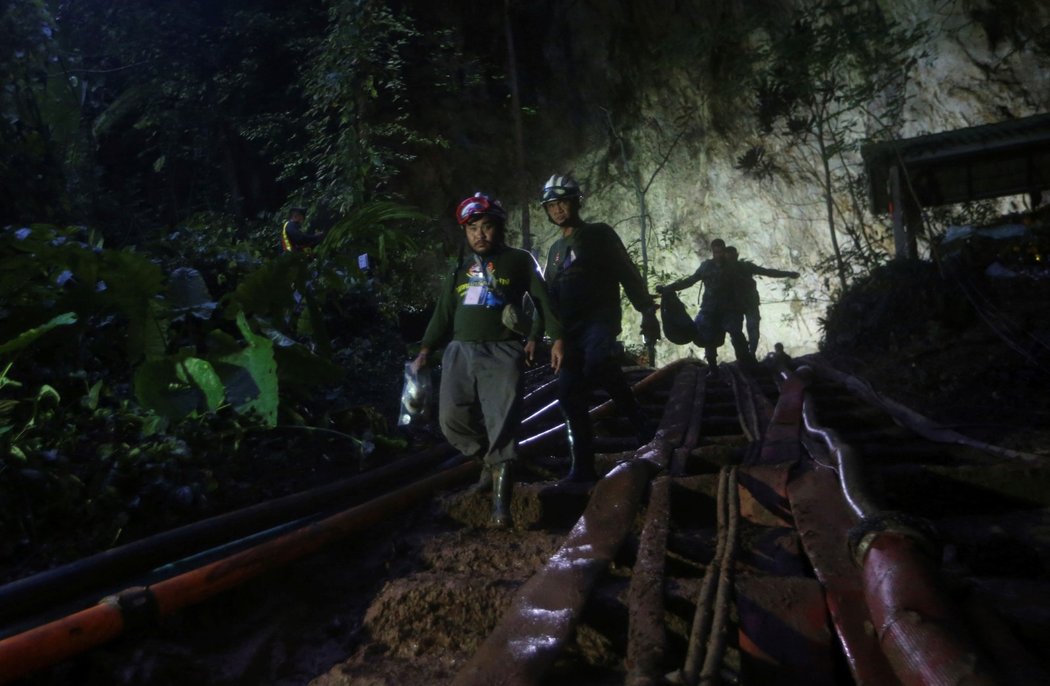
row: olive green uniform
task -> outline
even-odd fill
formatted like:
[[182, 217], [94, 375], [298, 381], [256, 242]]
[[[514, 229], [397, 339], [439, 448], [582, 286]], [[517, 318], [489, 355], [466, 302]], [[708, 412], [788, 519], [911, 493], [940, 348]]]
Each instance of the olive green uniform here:
[[524, 354], [520, 335], [512, 331], [503, 323], [503, 309], [508, 303], [519, 307], [526, 292], [544, 315], [536, 318], [529, 339], [538, 339], [544, 326], [548, 335], [555, 339], [561, 338], [561, 326], [551, 307], [546, 287], [535, 259], [527, 251], [501, 246], [487, 255], [469, 254], [444, 284], [434, 313], [423, 337], [422, 346], [430, 350], [445, 345], [442, 377], [439, 395], [439, 423], [443, 433], [452, 445], [467, 456], [480, 458], [492, 466], [516, 458], [514, 434], [520, 419], [521, 376]]

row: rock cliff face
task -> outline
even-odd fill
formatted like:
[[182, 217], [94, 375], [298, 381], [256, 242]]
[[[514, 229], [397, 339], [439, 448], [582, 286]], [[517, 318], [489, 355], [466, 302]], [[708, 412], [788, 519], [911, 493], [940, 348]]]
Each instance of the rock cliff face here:
[[[826, 267], [832, 250], [818, 156], [812, 145], [761, 131], [754, 93], [754, 75], [778, 28], [798, 17], [798, 2], [704, 2], [684, 0], [674, 3], [586, 2], [551, 6], [552, 32], [519, 34], [520, 51], [541, 51], [548, 71], [538, 98], [541, 111], [563, 111], [565, 120], [527, 123], [528, 174], [537, 187], [553, 171], [572, 171], [586, 188], [585, 218], [613, 224], [640, 262], [642, 208], [649, 218], [646, 245], [650, 286], [690, 273], [706, 255], [706, 242], [717, 236], [739, 247], [741, 256], [764, 266], [803, 272], [797, 281], [759, 278], [763, 321], [760, 356], [781, 340], [792, 355], [814, 350], [821, 336], [820, 319], [837, 284], [837, 274]], [[906, 51], [911, 59], [898, 79], [864, 106], [871, 114], [854, 111], [852, 141], [873, 134], [878, 115], [892, 125], [878, 136], [907, 137], [1026, 116], [1050, 110], [1050, 44], [1043, 29], [1050, 24], [1050, 5], [1037, 1], [917, 0], [879, 3], [884, 16], [904, 29], [924, 27], [924, 37]], [[892, 250], [887, 217], [866, 215], [866, 198], [836, 185], [833, 195], [838, 226], [863, 220], [871, 226], [877, 249]], [[555, 235], [541, 210], [532, 204], [531, 224], [541, 259]], [[850, 149], [832, 159], [832, 173], [857, 178], [864, 172], [857, 149]], [[740, 158], [757, 146], [775, 162], [763, 174], [745, 173]], [[630, 312], [623, 336], [628, 344], [639, 345], [636, 313]], [[662, 342], [657, 355], [664, 360], [687, 353]], [[1006, 199], [1004, 208], [1022, 208], [1022, 199]], [[682, 295], [691, 307], [696, 299], [695, 287]], [[839, 230], [838, 241], [849, 248], [849, 238]]]

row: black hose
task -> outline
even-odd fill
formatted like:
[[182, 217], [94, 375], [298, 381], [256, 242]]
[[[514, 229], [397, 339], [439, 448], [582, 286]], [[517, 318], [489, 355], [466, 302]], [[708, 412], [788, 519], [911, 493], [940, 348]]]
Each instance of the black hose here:
[[352, 495], [373, 497], [376, 487], [432, 466], [455, 452], [450, 446], [444, 444], [359, 475], [315, 489], [279, 498], [174, 529], [112, 549], [0, 586], [0, 623], [7, 623], [31, 613], [75, 598], [96, 587], [112, 584], [118, 577], [144, 573], [155, 567], [287, 522], [317, 513], [336, 504], [344, 504]]

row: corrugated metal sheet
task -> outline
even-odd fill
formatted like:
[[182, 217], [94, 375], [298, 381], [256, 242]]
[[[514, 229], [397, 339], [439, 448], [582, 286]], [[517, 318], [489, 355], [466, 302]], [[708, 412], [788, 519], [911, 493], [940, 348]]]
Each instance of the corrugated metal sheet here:
[[890, 169], [897, 164], [906, 170], [910, 188], [921, 206], [931, 206], [1038, 191], [1050, 188], [1050, 113], [1029, 117], [865, 146], [862, 151], [869, 180], [873, 212], [884, 213], [889, 203], [888, 180]]

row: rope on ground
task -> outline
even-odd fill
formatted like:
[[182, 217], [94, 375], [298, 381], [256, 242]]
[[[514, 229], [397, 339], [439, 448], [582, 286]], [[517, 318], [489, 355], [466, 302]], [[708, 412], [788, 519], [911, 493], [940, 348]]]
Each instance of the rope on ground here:
[[736, 496], [736, 467], [723, 467], [719, 473], [716, 502], [718, 533], [714, 558], [705, 571], [696, 605], [685, 663], [680, 670], [667, 676], [670, 682], [696, 686], [711, 669], [717, 670], [722, 658], [728, 611], [728, 600], [731, 583], [731, 569], [735, 552], [736, 521], [734, 514], [738, 507], [738, 500]]

